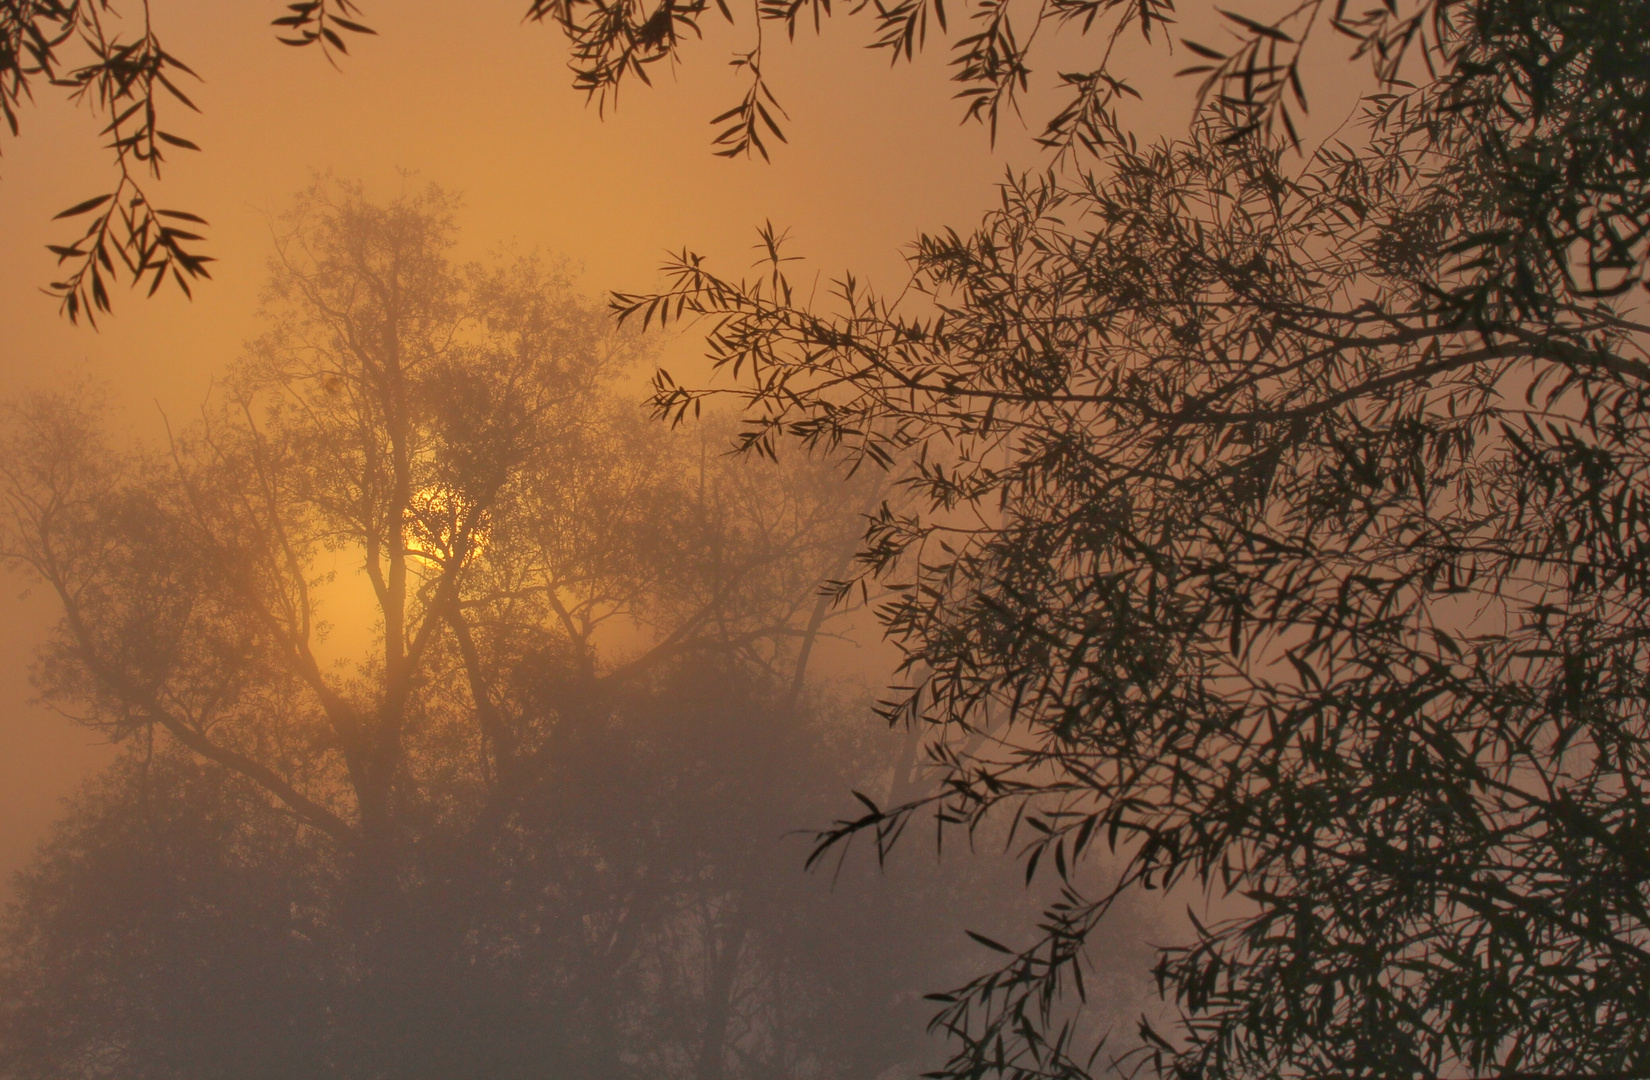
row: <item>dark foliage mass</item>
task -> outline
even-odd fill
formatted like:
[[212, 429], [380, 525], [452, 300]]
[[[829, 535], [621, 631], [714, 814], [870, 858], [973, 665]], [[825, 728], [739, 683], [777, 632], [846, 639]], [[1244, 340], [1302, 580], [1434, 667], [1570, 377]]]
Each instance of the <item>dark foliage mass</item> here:
[[306, 194], [286, 222], [268, 301], [269, 328], [197, 420], [154, 449], [113, 446], [90, 394], [44, 395], [11, 407], [4, 433], [5, 554], [59, 600], [64, 616], [36, 669], [44, 697], [126, 748], [117, 764], [82, 793], [21, 883], [0, 963], [0, 1074], [22, 1078], [421, 1077], [692, 1077], [696, 1080], [822, 1080], [914, 1071], [925, 1057], [923, 990], [964, 970], [960, 922], [993, 919], [1019, 892], [968, 862], [880, 877], [866, 864], [805, 878], [806, 828], [839, 812], [850, 786], [897, 792], [923, 783], [915, 741], [877, 730], [807, 677], [810, 661], [839, 620], [817, 582], [842, 570], [881, 481], [796, 455], [754, 470], [649, 422], [619, 379], [638, 346], [540, 258], [466, 267], [451, 262], [452, 200], [435, 188], [377, 205], [349, 186], [323, 185]]
[[[1217, 901], [1159, 956], [1157, 982], [1176, 1015], [1147, 1025], [1124, 1063], [1176, 1077], [1640, 1076], [1650, 1069], [1650, 805], [1646, 512], [1649, 490], [1650, 8], [1641, 2], [1484, 1], [1428, 7], [1401, 68], [1393, 45], [1358, 129], [1302, 158], [1264, 93], [1289, 91], [1294, 74], [1268, 51], [1294, 47], [1270, 31], [1253, 93], [1217, 95], [1188, 137], [1150, 146], [1111, 138], [1094, 163], [1013, 181], [977, 231], [923, 237], [898, 303], [848, 279], [823, 310], [796, 304], [779, 257], [764, 277], [735, 282], [684, 256], [668, 293], [617, 299], [638, 320], [700, 317], [746, 408], [745, 447], [760, 454], [798, 441], [904, 471], [910, 503], [881, 510], [860, 549], [857, 579], [894, 590], [882, 616], [914, 676], [888, 717], [925, 726], [945, 782], [937, 795], [871, 809], [821, 837], [826, 847], [870, 834], [884, 851], [919, 811], [957, 828], [1016, 821], [1029, 874], [1053, 874], [1066, 888], [1034, 930], [1006, 944], [1002, 968], [945, 996], [941, 1022], [958, 1040], [945, 1076], [1072, 1077], [1106, 1064], [1079, 1004], [1099, 931], [1119, 897], [1167, 886]], [[1115, 891], [1086, 888], [1071, 875], [1105, 850], [1129, 860]], [[660, 376], [659, 408], [681, 418], [705, 397]]]

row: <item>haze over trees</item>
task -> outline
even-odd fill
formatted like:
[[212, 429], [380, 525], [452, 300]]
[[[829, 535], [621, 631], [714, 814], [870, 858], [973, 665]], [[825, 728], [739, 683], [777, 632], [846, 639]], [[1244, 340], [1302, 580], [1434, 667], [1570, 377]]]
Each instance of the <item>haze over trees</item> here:
[[807, 681], [807, 665], [835, 621], [816, 584], [842, 567], [883, 478], [790, 454], [756, 469], [649, 421], [620, 380], [641, 347], [539, 257], [465, 266], [452, 262], [453, 200], [433, 186], [380, 204], [347, 185], [319, 184], [285, 220], [268, 301], [268, 327], [195, 420], [152, 449], [112, 444], [92, 396], [42, 395], [12, 407], [4, 431], [5, 554], [59, 599], [64, 619], [40, 658], [38, 685], [50, 702], [127, 748], [117, 763], [83, 792], [21, 883], [0, 966], [0, 1072], [17, 1077], [540, 1076], [550, 1066], [578, 1076], [857, 1077], [919, 1067], [927, 985], [966, 969], [957, 920], [991, 919], [1019, 890], [966, 863], [879, 878], [851, 865], [837, 881], [799, 873], [808, 845], [794, 833], [839, 812], [849, 787], [900, 791], [915, 782], [914, 742], [866, 728], [863, 710]]
[[[1174, 1012], [1117, 1064], [1175, 1077], [1641, 1077], [1650, 1062], [1650, 892], [1646, 654], [1646, 263], [1650, 256], [1650, 7], [1641, 0], [1426, 0], [1413, 6], [1301, 3], [1273, 21], [1232, 13], [1235, 46], [1190, 45], [1207, 106], [1185, 137], [1144, 146], [1118, 117], [1130, 90], [1110, 65], [1122, 33], [1168, 34], [1167, 5], [1047, 2], [979, 4], [958, 15], [957, 75], [967, 114], [994, 123], [1029, 85], [1032, 39], [1084, 38], [1091, 65], [1061, 77], [1070, 97], [1042, 131], [1050, 168], [1007, 183], [1000, 208], [976, 227], [920, 239], [910, 282], [886, 293], [847, 277], [823, 304], [799, 303], [779, 251], [756, 278], [736, 281], [685, 255], [667, 292], [616, 298], [631, 319], [705, 319], [712, 355], [744, 400], [750, 459], [803, 445], [894, 471], [906, 496], [876, 510], [849, 580], [896, 594], [882, 614], [909, 667], [885, 715], [922, 734], [941, 785], [884, 800], [822, 835], [823, 853], [861, 836], [883, 853], [929, 810], [943, 830], [1014, 822], [1027, 875], [1057, 878], [1062, 890], [1040, 919], [999, 943], [1002, 967], [945, 995], [940, 1023], [955, 1039], [944, 1077], [1079, 1078], [1115, 1063], [1084, 997], [1103, 930], [1131, 896], [1169, 888], [1215, 905], [1159, 953], [1157, 983]], [[586, 88], [600, 94], [670, 58], [710, 5], [567, 4], [544, 9], [568, 30]], [[1373, 81], [1357, 123], [1316, 149], [1299, 144], [1303, 44], [1331, 32], [1372, 65]], [[747, 99], [724, 117], [723, 150], [749, 153], [779, 131], [757, 51]], [[941, 7], [917, 1], [869, 8], [895, 58], [947, 28]], [[706, 391], [660, 376], [656, 404], [675, 420], [697, 412]], [[829, 7], [761, 4], [754, 14], [787, 33]], [[1083, 876], [1108, 856], [1124, 861], [1114, 884]], [[96, 266], [90, 246], [63, 255]]]

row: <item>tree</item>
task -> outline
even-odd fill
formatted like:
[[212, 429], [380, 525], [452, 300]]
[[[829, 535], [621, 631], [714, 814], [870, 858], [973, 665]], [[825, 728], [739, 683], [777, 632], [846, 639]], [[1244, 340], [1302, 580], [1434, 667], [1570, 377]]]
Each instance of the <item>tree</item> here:
[[256, 788], [160, 738], [153, 747], [125, 754], [77, 796], [37, 858], [17, 880], [0, 971], [0, 1072], [18, 1078], [86, 1076], [112, 1071], [131, 1077], [242, 1075], [266, 1077], [323, 1076], [352, 1057], [346, 1025], [334, 1018], [350, 1014], [349, 986], [338, 960], [350, 955], [336, 928], [336, 868], [316, 834], [277, 812]]
[[[893, 300], [846, 279], [825, 311], [796, 304], [779, 259], [756, 281], [722, 279], [688, 255], [667, 293], [617, 298], [627, 317], [709, 319], [712, 355], [746, 403], [748, 452], [799, 442], [898, 469], [915, 502], [882, 509], [864, 539], [856, 579], [893, 590], [882, 619], [905, 652], [912, 684], [884, 707], [890, 721], [921, 726], [943, 779], [931, 793], [873, 808], [821, 835], [824, 848], [869, 834], [883, 855], [919, 811], [968, 830], [1011, 816], [1029, 873], [1053, 871], [1063, 892], [992, 973], [943, 996], [939, 1023], [958, 1039], [944, 1076], [1078, 1077], [1105, 1063], [1080, 1001], [1109, 909], [1138, 890], [1172, 889], [1216, 902], [1156, 964], [1172, 1023], [1142, 1023], [1140, 1045], [1118, 1062], [1176, 1077], [1638, 1076], [1650, 1067], [1650, 864], [1643, 858], [1647, 777], [1645, 526], [1650, 327], [1643, 318], [1650, 225], [1649, 53], [1644, 5], [1485, 1], [1434, 7], [1414, 31], [1433, 67], [1420, 87], [1392, 81], [1365, 102], [1363, 131], [1297, 162], [1248, 106], [1289, 89], [1291, 69], [1266, 60], [1255, 93], [1217, 98], [1189, 137], [1149, 146], [1113, 139], [1096, 164], [1016, 179], [977, 231], [922, 237], [912, 258], [914, 286]], [[658, 407], [678, 419], [708, 393], [660, 377]], [[1075, 876], [1109, 849], [1124, 861], [1116, 883], [1097, 889]]]
[[[1103, 839], [1127, 858], [1118, 891], [1072, 887], [1001, 974], [960, 989], [941, 1019], [961, 1040], [951, 1074], [1074, 1075], [1091, 1065], [1066, 990], [1107, 907], [1136, 887], [1188, 884], [1232, 896], [1238, 915], [1198, 925], [1158, 969], [1182, 1023], [1148, 1033], [1147, 1062], [1175, 1075], [1611, 1074], [1643, 1070], [1645, 1014], [1641, 522], [1644, 269], [1647, 211], [1644, 4], [1480, 0], [1356, 18], [1310, 3], [1290, 17], [1352, 32], [1378, 66], [1365, 135], [1289, 165], [1271, 138], [1291, 139], [1300, 27], [1241, 20], [1246, 45], [1210, 59], [1211, 114], [1186, 140], [1141, 149], [1104, 111], [1122, 90], [1095, 74], [1059, 172], [1009, 185], [1002, 209], [973, 234], [924, 240], [915, 269], [936, 310], [898, 309], [846, 282], [835, 313], [799, 309], [779, 269], [759, 283], [729, 282], [684, 259], [679, 290], [623, 302], [633, 314], [711, 315], [715, 355], [747, 373], [755, 450], [798, 437], [887, 464], [913, 457], [917, 507], [881, 513], [861, 567], [897, 587], [888, 625], [907, 646], [920, 687], [889, 713], [933, 721], [942, 820], [982, 824], [1010, 805], [1035, 834], [1026, 859], [1063, 877]], [[625, 59], [649, 41], [669, 55], [676, 11], [596, 8]], [[979, 42], [996, 86], [1025, 85], [1005, 7], [988, 7]], [[876, 810], [832, 835], [894, 837], [921, 801]], [[1049, 5], [1046, 20], [1129, 17], [1130, 8]], [[906, 7], [902, 51], [920, 37], [923, 8]], [[666, 382], [660, 404], [679, 411], [698, 397]]]
[[1014, 884], [970, 863], [907, 872], [898, 891], [851, 867], [839, 879], [802, 877], [800, 831], [839, 812], [848, 786], [881, 788], [915, 747], [865, 728], [865, 711], [831, 699], [807, 674], [815, 644], [841, 622], [817, 583], [842, 571], [882, 478], [793, 454], [754, 469], [709, 448], [725, 427], [686, 437], [650, 423], [619, 380], [641, 347], [542, 258], [460, 267], [449, 258], [455, 200], [434, 187], [379, 204], [349, 185], [320, 184], [286, 217], [267, 302], [268, 327], [196, 422], [153, 449], [118, 449], [86, 395], [46, 394], [11, 407], [5, 432], [6, 555], [59, 597], [65, 615], [37, 670], [42, 696], [126, 748], [76, 802], [22, 882], [0, 954], [0, 1074], [19, 1077], [424, 1076], [674, 1076], [696, 1080], [823, 1080], [920, 1067], [925, 986], [966, 975], [945, 910], [985, 917], [1016, 898]]

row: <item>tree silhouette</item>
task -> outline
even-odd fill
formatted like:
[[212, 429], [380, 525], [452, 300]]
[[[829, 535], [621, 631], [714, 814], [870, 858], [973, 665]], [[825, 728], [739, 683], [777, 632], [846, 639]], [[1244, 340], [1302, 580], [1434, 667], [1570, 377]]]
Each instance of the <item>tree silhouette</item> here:
[[[251, 783], [162, 737], [134, 748], [78, 798], [20, 884], [0, 971], [0, 1068], [13, 1077], [67, 1077], [113, 1071], [132, 1076], [538, 1076], [548, 1068], [584, 1076], [841, 1077], [920, 1070], [931, 1059], [922, 989], [969, 967], [954, 945], [958, 920], [978, 923], [1015, 894], [1013, 877], [990, 877], [974, 862], [900, 868], [890, 879], [851, 864], [836, 878], [799, 874], [806, 843], [781, 835], [834, 812], [846, 785], [874, 783], [891, 762], [890, 746], [837, 706], [783, 713], [760, 693], [741, 693], [733, 672], [681, 673], [627, 697], [591, 727], [558, 731], [556, 764], [485, 847], [471, 832], [420, 822], [417, 846], [403, 861], [392, 981], [367, 994], [362, 944], [349, 921], [352, 869], [327, 840], [280, 811]], [[399, 1042], [389, 1053], [375, 1043], [391, 1019]]]
[[[713, 355], [747, 405], [743, 447], [759, 453], [797, 441], [899, 469], [915, 502], [880, 512], [861, 546], [858, 578], [894, 589], [883, 622], [905, 651], [913, 684], [885, 706], [889, 720], [923, 726], [945, 780], [934, 794], [873, 808], [821, 836], [825, 848], [868, 833], [884, 852], [919, 810], [968, 829], [1002, 817], [1017, 823], [1027, 869], [1068, 883], [1033, 931], [1001, 945], [1002, 969], [943, 996], [940, 1021], [959, 1041], [944, 1076], [1074, 1077], [1106, 1062], [1079, 1002], [1108, 909], [1137, 890], [1175, 889], [1218, 901], [1155, 968], [1173, 1022], [1142, 1024], [1143, 1045], [1123, 1061], [1177, 1077], [1628, 1076], [1649, 1069], [1650, 867], [1641, 856], [1647, 764], [1644, 549], [1650, 175], [1643, 6], [1484, 2], [1437, 9], [1432, 81], [1370, 97], [1361, 133], [1298, 162], [1237, 103], [1220, 99], [1188, 138], [1145, 147], [1117, 142], [1097, 166], [1017, 179], [976, 232], [923, 237], [912, 259], [914, 282], [896, 301], [847, 278], [823, 311], [796, 304], [779, 260], [752, 282], [719, 278], [691, 254], [673, 265], [670, 291], [615, 301], [637, 320], [707, 318]], [[1069, 879], [1108, 848], [1128, 859], [1116, 886], [1096, 890]], [[678, 418], [707, 393], [659, 378], [658, 406]]]

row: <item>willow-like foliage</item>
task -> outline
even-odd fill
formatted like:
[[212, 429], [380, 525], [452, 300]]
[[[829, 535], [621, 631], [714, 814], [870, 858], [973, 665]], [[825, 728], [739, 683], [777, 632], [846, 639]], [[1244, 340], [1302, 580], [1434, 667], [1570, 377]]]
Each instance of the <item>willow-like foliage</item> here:
[[[616, 106], [621, 87], [651, 83], [650, 71], [683, 61], [685, 44], [726, 28], [738, 39], [729, 61], [744, 85], [737, 100], [711, 119], [713, 153], [725, 157], [770, 157], [770, 147], [789, 140], [769, 48], [845, 13], [871, 23], [865, 44], [897, 64], [948, 38], [955, 96], [964, 120], [984, 125], [994, 143], [1000, 123], [1030, 117], [1038, 146], [1068, 164], [1130, 143], [1118, 106], [1140, 95], [1120, 61], [1137, 32], [1147, 49], [1170, 47], [1179, 10], [1173, 0], [952, 0], [859, 0], [834, 6], [827, 0], [528, 0], [523, 19], [558, 30], [566, 45], [571, 87], [603, 110]], [[178, 106], [196, 109], [183, 87], [195, 72], [160, 42], [149, 4], [123, 5], [117, 0], [0, 0], [0, 116], [17, 136], [23, 107], [40, 87], [61, 89], [103, 121], [116, 177], [113, 185], [56, 215], [84, 222], [79, 238], [51, 246], [63, 275], [49, 287], [72, 322], [111, 311], [111, 287], [123, 279], [154, 294], [169, 279], [187, 294], [212, 260], [199, 247], [206, 221], [188, 211], [160, 209], [148, 192], [170, 150], [199, 148], [163, 116]], [[1229, 136], [1281, 137], [1300, 148], [1298, 121], [1309, 109], [1302, 64], [1313, 44], [1331, 36], [1386, 89], [1455, 66], [1462, 22], [1494, 9], [1453, 0], [1393, 0], [1361, 10], [1344, 0], [1300, 0], [1280, 11], [1220, 11], [1229, 40], [1222, 48], [1181, 39], [1194, 61], [1179, 74], [1202, 77], [1200, 96], [1223, 109]], [[348, 55], [350, 43], [374, 34], [373, 13], [351, 0], [293, 0], [270, 5], [276, 40], [322, 56], [336, 68]], [[1633, 4], [1526, 4], [1551, 24], [1600, 22], [1620, 33], [1616, 58], [1630, 77], [1638, 24]], [[1525, 91], [1535, 103], [1547, 93], [1542, 52], [1571, 47], [1564, 35], [1537, 46]], [[1061, 42], [1052, 106], [1046, 110], [1032, 93], [1054, 42]]]
[[[1439, 14], [1433, 80], [1371, 97], [1360, 137], [1301, 159], [1241, 128], [1248, 115], [1224, 102], [1186, 139], [1142, 148], [1125, 141], [1096, 166], [1012, 181], [977, 231], [921, 238], [909, 287], [892, 300], [846, 278], [824, 311], [797, 304], [776, 251], [767, 277], [733, 282], [686, 254], [667, 293], [617, 298], [626, 316], [709, 320], [711, 355], [747, 406], [743, 447], [760, 454], [793, 439], [904, 472], [912, 502], [880, 512], [865, 535], [855, 583], [889, 590], [882, 616], [913, 677], [885, 712], [928, 733], [937, 787], [821, 834], [823, 848], [869, 833], [884, 853], [916, 814], [933, 811], [943, 828], [1013, 820], [1030, 875], [1051, 870], [1069, 884], [1024, 940], [1001, 945], [1001, 970], [939, 996], [938, 1026], [957, 1036], [948, 1078], [1089, 1076], [1127, 1048], [1084, 1025], [1085, 973], [1107, 961], [1085, 949], [1121, 896], [1155, 888], [1214, 901], [1155, 967], [1169, 1009], [1116, 1064], [1183, 1078], [1641, 1075], [1650, 1065], [1649, 654], [1650, 382], [1643, 289], [1650, 222], [1650, 46], [1646, 5], [1479, 0]], [[680, 418], [707, 394], [659, 377], [659, 409]], [[1114, 887], [1082, 887], [1077, 872], [1112, 850], [1122, 862]]]

